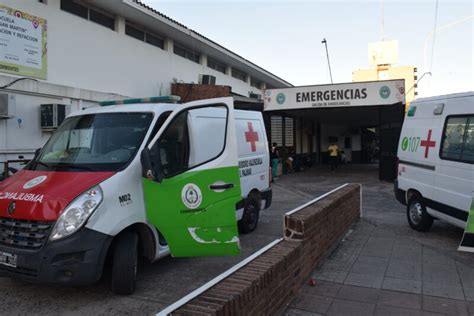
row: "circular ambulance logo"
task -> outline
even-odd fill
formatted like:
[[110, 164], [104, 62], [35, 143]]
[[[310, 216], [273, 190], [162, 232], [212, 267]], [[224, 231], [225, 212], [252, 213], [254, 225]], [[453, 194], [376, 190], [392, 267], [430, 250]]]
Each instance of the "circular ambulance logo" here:
[[284, 93], [279, 93], [278, 95], [277, 93], [276, 99], [277, 103], [281, 105], [282, 104], [285, 102], [286, 98]]
[[409, 143], [409, 141], [407, 137], [404, 137], [401, 144], [401, 147], [403, 151], [406, 151], [408, 147]]
[[43, 176], [45, 175], [34, 178], [23, 185], [23, 189], [29, 189], [34, 187], [40, 184], [46, 180], [47, 178], [47, 176]]
[[380, 96], [384, 99], [387, 99], [390, 95], [391, 91], [390, 93], [390, 88], [387, 86], [382, 86], [379, 91]]
[[190, 209], [195, 209], [199, 207], [202, 201], [202, 195], [201, 191], [198, 186], [192, 183], [188, 184], [186, 184], [183, 188], [181, 194], [183, 203]]

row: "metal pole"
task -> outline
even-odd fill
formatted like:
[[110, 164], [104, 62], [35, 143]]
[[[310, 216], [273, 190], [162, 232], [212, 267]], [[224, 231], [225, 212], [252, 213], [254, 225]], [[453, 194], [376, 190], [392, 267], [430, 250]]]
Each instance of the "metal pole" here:
[[322, 42], [320, 42], [325, 44], [325, 46], [327, 57], [329, 72], [330, 74], [331, 84], [333, 84], [332, 74], [331, 69], [329, 57], [327, 45], [327, 42], [325, 38], [323, 38]]

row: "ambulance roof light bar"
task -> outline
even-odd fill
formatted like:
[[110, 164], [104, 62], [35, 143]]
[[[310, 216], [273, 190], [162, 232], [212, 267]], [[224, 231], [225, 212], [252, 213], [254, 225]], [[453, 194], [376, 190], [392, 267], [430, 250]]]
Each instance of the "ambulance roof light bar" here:
[[98, 102], [100, 106], [103, 106], [119, 105], [124, 104], [133, 104], [154, 103], [176, 103], [180, 101], [182, 99], [178, 96], [172, 95], [168, 96], [158, 96], [143, 98], [135, 98], [119, 100], [105, 101]]

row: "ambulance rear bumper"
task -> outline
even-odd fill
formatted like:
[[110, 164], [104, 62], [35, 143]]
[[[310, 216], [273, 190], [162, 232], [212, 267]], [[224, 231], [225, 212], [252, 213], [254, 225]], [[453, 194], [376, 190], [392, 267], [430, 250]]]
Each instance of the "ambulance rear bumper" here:
[[262, 200], [266, 201], [265, 202], [265, 205], [264, 209], [266, 209], [270, 207], [272, 203], [272, 190], [271, 188], [267, 190], [262, 192]]
[[395, 179], [394, 186], [394, 191], [396, 199], [402, 204], [405, 205], [407, 204], [406, 199], [406, 191], [399, 188], [398, 185], [398, 181], [399, 180]]
[[62, 240], [48, 242], [40, 250], [36, 251], [18, 249], [5, 246], [0, 246], [0, 252], [6, 253], [16, 256], [16, 267], [13, 267], [0, 264], [0, 277], [8, 277], [26, 280], [30, 282], [48, 284], [55, 284], [75, 286], [92, 284], [99, 280], [102, 274], [102, 270], [108, 249], [113, 237], [84, 227], [79, 231], [73, 235]]

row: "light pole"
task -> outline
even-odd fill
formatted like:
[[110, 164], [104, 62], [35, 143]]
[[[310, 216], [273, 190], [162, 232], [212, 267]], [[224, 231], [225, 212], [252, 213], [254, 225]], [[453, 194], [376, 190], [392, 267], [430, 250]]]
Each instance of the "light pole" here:
[[329, 72], [330, 74], [331, 84], [333, 84], [332, 74], [331, 69], [329, 57], [327, 45], [327, 42], [325, 38], [324, 37], [322, 41], [321, 41], [325, 46], [327, 57]]

